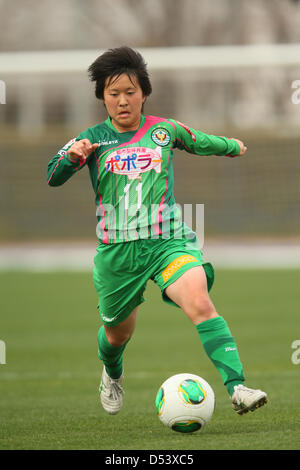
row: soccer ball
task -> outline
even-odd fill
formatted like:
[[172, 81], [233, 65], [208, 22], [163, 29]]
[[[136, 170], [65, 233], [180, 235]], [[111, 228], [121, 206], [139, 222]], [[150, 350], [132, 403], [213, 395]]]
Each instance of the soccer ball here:
[[175, 431], [186, 433], [194, 432], [205, 426], [210, 420], [214, 411], [215, 403], [214, 393], [210, 385], [202, 378], [196, 375], [187, 373], [182, 373], [170, 377], [162, 384], [157, 393], [155, 402], [157, 414], [162, 423]]

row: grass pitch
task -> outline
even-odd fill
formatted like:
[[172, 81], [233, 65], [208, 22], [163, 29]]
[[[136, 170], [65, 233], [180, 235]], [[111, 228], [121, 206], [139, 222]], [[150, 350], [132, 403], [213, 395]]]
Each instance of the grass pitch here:
[[[97, 357], [97, 332], [100, 322], [96, 308], [97, 299], [92, 282], [91, 273], [46, 273], [4, 272], [0, 274], [1, 284], [0, 309], [1, 314], [0, 337], [6, 343], [6, 365], [0, 365], [0, 449], [149, 449], [181, 450], [190, 449], [300, 449], [300, 366], [292, 363], [292, 341], [300, 339], [298, 294], [300, 271], [230, 271], [217, 270], [215, 285], [211, 295], [219, 313], [226, 319], [237, 341], [247, 380], [247, 385], [264, 389], [269, 394], [269, 403], [263, 408], [240, 417], [233, 412], [227, 393], [216, 370], [205, 355], [196, 331], [181, 311], [162, 302], [158, 288], [150, 282], [146, 292], [146, 302], [141, 307], [135, 335], [127, 346], [125, 358], [125, 393], [123, 409], [117, 416], [109, 416], [103, 411], [98, 399], [98, 387], [102, 367]], [[176, 433], [164, 427], [157, 418], [154, 403], [156, 393], [160, 385], [168, 376], [185, 371], [203, 376], [213, 387], [216, 397], [216, 408], [212, 420], [203, 430], [189, 435]]]

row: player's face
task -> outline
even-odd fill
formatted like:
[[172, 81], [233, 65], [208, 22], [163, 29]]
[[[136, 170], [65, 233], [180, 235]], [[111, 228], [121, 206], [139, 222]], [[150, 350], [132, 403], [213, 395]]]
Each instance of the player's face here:
[[132, 131], [139, 128], [142, 106], [146, 98], [143, 94], [142, 90], [135, 76], [133, 75], [129, 77], [128, 75], [124, 73], [117, 78], [113, 77], [106, 80], [106, 85], [104, 89], [104, 104], [115, 128], [120, 132]]

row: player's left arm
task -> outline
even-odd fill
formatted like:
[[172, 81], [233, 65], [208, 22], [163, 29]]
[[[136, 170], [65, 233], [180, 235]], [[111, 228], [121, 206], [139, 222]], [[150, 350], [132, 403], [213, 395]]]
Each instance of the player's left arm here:
[[235, 138], [229, 138], [222, 136], [218, 136], [207, 134], [189, 127], [181, 122], [172, 120], [176, 127], [176, 137], [174, 146], [182, 150], [186, 150], [190, 153], [200, 155], [214, 155], [234, 157], [237, 156], [242, 156], [246, 152], [247, 148], [243, 142]]

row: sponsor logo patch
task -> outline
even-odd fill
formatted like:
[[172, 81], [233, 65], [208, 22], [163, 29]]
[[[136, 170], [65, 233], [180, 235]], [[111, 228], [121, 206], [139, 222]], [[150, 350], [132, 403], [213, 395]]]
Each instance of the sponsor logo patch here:
[[190, 255], [182, 255], [171, 262], [167, 267], [162, 273], [162, 275], [164, 282], [165, 282], [182, 266], [191, 262], [197, 262], [197, 260], [194, 256]]
[[105, 168], [106, 172], [111, 172], [120, 175], [127, 175], [129, 179], [133, 179], [138, 178], [141, 173], [147, 172], [153, 169], [157, 173], [161, 173], [162, 151], [160, 147], [153, 149], [142, 147], [131, 147], [129, 148], [122, 148], [110, 153], [105, 162]]

